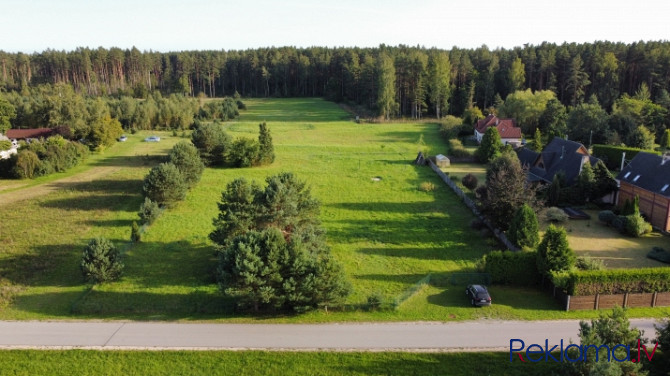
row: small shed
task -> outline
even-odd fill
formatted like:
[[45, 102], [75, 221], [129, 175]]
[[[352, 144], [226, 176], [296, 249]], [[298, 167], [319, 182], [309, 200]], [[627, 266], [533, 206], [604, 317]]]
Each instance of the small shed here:
[[449, 158], [444, 155], [440, 154], [439, 154], [435, 157], [436, 159], [436, 165], [439, 167], [446, 167], [450, 166], [450, 162]]

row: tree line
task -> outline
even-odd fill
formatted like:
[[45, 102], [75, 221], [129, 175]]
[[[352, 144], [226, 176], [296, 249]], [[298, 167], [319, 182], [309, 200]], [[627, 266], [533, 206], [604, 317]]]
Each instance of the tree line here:
[[377, 48], [277, 47], [224, 51], [186, 51], [165, 53], [132, 49], [79, 48], [73, 51], [47, 50], [30, 54], [0, 52], [0, 89], [7, 91], [21, 91], [42, 84], [71, 84], [77, 92], [93, 96], [117, 94], [146, 98], [151, 91], [158, 90], [164, 95], [183, 94], [194, 97], [201, 94], [211, 97], [229, 96], [237, 92], [246, 97], [324, 97], [336, 101], [345, 101], [360, 105], [385, 116], [421, 117], [425, 114], [439, 117], [443, 114], [462, 115], [465, 110], [474, 106], [485, 109], [494, 105], [497, 99], [519, 90], [552, 90], [564, 106], [576, 106], [594, 96], [607, 111], [611, 110], [616, 100], [624, 94], [633, 95], [644, 83], [649, 88], [651, 99], [656, 101], [670, 85], [670, 41], [637, 42], [629, 44], [600, 41], [586, 44], [566, 43], [559, 45], [553, 43], [492, 50], [484, 45], [478, 48], [442, 50], [400, 45], [395, 47], [381, 45]]

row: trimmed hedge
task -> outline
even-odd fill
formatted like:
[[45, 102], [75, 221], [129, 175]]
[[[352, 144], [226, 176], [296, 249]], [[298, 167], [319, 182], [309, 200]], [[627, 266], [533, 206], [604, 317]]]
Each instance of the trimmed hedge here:
[[541, 279], [541, 277], [537, 269], [537, 252], [533, 251], [525, 252], [497, 251], [493, 251], [483, 257], [484, 263], [484, 271], [490, 274], [491, 278], [491, 283], [496, 284], [523, 286], [528, 286], [537, 285]]
[[602, 160], [606, 165], [608, 169], [612, 170], [619, 169], [621, 162], [622, 153], [626, 151], [626, 159], [630, 160], [637, 154], [642, 151], [658, 155], [662, 154], [656, 151], [627, 147], [595, 144], [592, 148], [592, 154]]
[[641, 268], [639, 269], [616, 269], [596, 271], [578, 271], [572, 272], [567, 283], [567, 290], [568, 294], [578, 296], [584, 295], [607, 294], [634, 293], [670, 292], [670, 268]]

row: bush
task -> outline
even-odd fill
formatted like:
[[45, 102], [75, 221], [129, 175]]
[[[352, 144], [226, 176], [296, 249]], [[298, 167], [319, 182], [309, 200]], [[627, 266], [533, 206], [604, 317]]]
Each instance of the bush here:
[[620, 167], [623, 152], [626, 152], [626, 159], [631, 159], [641, 151], [659, 155], [662, 153], [651, 150], [647, 150], [635, 148], [609, 145], [603, 145], [595, 144], [593, 147], [593, 155], [601, 159], [606, 165], [608, 169], [612, 170]]
[[12, 144], [10, 141], [4, 140], [0, 140], [0, 151], [3, 151], [10, 150], [12, 146]]
[[586, 295], [605, 294], [634, 293], [666, 292], [670, 291], [670, 268], [664, 267], [659, 268], [619, 269], [611, 269], [594, 271], [575, 271], [571, 272], [567, 290], [570, 295]]
[[258, 165], [260, 160], [260, 144], [255, 140], [247, 138], [238, 138], [233, 142], [228, 155], [228, 163], [235, 167], [249, 167]]
[[570, 271], [574, 266], [575, 262], [575, 256], [573, 251], [569, 246], [567, 239], [567, 235], [564, 228], [550, 225], [547, 229], [537, 250], [537, 268], [539, 272], [546, 276], [550, 277], [552, 272]]
[[142, 221], [143, 224], [151, 225], [159, 216], [161, 211], [158, 204], [147, 197], [146, 196], [143, 204], [141, 204], [140, 209], [138, 215]]
[[469, 173], [462, 178], [461, 182], [464, 186], [470, 190], [474, 190], [477, 187], [478, 183], [478, 179], [473, 174]]
[[169, 206], [184, 199], [187, 191], [187, 186], [181, 173], [173, 163], [162, 163], [150, 170], [149, 174], [145, 177], [143, 190], [147, 197], [160, 205]]
[[447, 115], [441, 119], [440, 130], [441, 135], [446, 139], [444, 140], [449, 140], [453, 138], [458, 137], [460, 128], [462, 124], [462, 119], [455, 117], [451, 115]]
[[612, 225], [613, 220], [617, 217], [616, 216], [613, 211], [609, 210], [606, 210], [599, 212], [598, 217], [599, 220], [607, 224], [608, 225]]
[[36, 153], [30, 150], [22, 150], [19, 151], [15, 160], [14, 171], [14, 175], [20, 179], [27, 178], [29, 179], [34, 177], [38, 171], [41, 164], [39, 159]]
[[513, 217], [508, 231], [507, 232], [508, 239], [514, 244], [521, 248], [534, 248], [539, 242], [538, 221], [535, 213], [529, 205], [523, 204], [516, 212]]
[[540, 280], [540, 275], [536, 266], [537, 253], [533, 251], [529, 252], [493, 251], [483, 257], [484, 271], [490, 275], [492, 283], [499, 284], [521, 286], [530, 286], [538, 284]]
[[110, 241], [104, 238], [97, 238], [91, 240], [84, 250], [80, 267], [86, 280], [98, 283], [115, 280], [120, 276], [124, 266], [121, 261], [120, 253]]
[[203, 162], [207, 165], [223, 165], [226, 160], [226, 155], [233, 139], [226, 133], [220, 124], [204, 124], [199, 126], [193, 131], [191, 136], [192, 142], [199, 151]]
[[577, 257], [575, 265], [579, 270], [604, 270], [605, 266], [604, 262], [600, 259], [595, 259], [588, 256], [581, 256]]
[[615, 217], [612, 221], [612, 227], [613, 227], [617, 230], [623, 234], [627, 226], [627, 217], [622, 215], [620, 215]]
[[140, 242], [141, 238], [140, 229], [136, 221], [133, 221], [131, 228], [131, 235], [130, 239], [132, 243]]
[[380, 292], [375, 292], [367, 297], [366, 306], [367, 310], [374, 311], [380, 309], [383, 303], [383, 297]]
[[471, 157], [474, 155], [471, 152], [464, 148], [464, 147], [461, 141], [457, 139], [452, 139], [450, 140], [449, 141], [449, 154], [454, 157], [460, 158], [464, 158]]
[[557, 207], [551, 207], [546, 210], [545, 215], [546, 219], [551, 222], [558, 223], [568, 221], [569, 217], [563, 210]]
[[431, 182], [422, 182], [419, 187], [420, 190], [424, 192], [432, 192], [437, 187]]
[[204, 164], [201, 159], [197, 149], [192, 144], [185, 141], [181, 141], [172, 148], [169, 154], [169, 162], [173, 163], [181, 173], [187, 186], [190, 188], [194, 186], [200, 179], [204, 168]]
[[648, 233], [652, 231], [652, 226], [648, 223], [639, 215], [631, 215], [627, 216], [626, 215], [625, 233], [630, 236], [634, 237], [638, 237], [644, 234]]

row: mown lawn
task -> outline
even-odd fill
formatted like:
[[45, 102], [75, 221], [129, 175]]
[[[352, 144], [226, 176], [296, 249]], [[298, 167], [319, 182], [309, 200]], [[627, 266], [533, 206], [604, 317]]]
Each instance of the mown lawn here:
[[510, 362], [508, 353], [498, 352], [450, 353], [354, 352], [292, 352], [232, 351], [127, 351], [51, 350], [46, 351], [26, 350], [0, 351], [0, 368], [3, 374], [20, 375], [231, 375], [429, 375], [545, 375], [561, 371], [558, 363], [534, 363]]
[[[166, 319], [289, 322], [445, 320], [475, 319], [485, 317], [529, 319], [595, 317], [597, 312], [563, 312], [549, 296], [536, 291], [493, 286], [494, 307], [475, 310], [466, 304], [463, 282], [450, 283], [450, 273], [473, 271], [476, 261], [495, 244], [469, 228], [472, 215], [429, 168], [412, 165], [421, 135], [427, 147], [434, 150], [444, 147], [434, 123], [355, 124], [337, 105], [317, 99], [247, 100], [248, 109], [238, 121], [225, 125], [233, 136], [257, 137], [258, 122], [268, 119], [278, 160], [271, 166], [247, 169], [206, 169], [201, 181], [188, 195], [186, 200], [167, 212], [150, 227], [139, 245], [129, 247], [130, 226], [142, 201], [141, 187], [143, 177], [180, 138], [161, 134], [161, 143], [141, 143], [145, 135], [135, 135], [126, 143], [110, 149], [94, 165], [118, 167], [101, 179], [65, 185], [60, 191], [14, 205], [0, 205], [0, 245], [0, 319], [113, 318], [152, 320]], [[240, 176], [262, 183], [267, 176], [289, 170], [308, 182], [314, 195], [322, 202], [321, 218], [333, 254], [342, 263], [354, 289], [343, 308], [320, 310], [297, 316], [289, 315], [252, 317], [234, 311], [234, 304], [221, 296], [213, 276], [216, 263], [214, 249], [208, 238], [220, 195], [228, 182]], [[95, 236], [107, 236], [124, 250], [126, 270], [120, 281], [89, 288], [82, 280], [78, 267], [84, 244]], [[433, 279], [396, 310], [368, 312], [360, 307], [371, 294], [380, 293], [389, 304], [430, 273]], [[669, 310], [629, 310], [631, 316], [664, 316]], [[419, 184], [428, 181], [438, 188], [431, 192], [419, 191]], [[269, 113], [281, 121], [269, 121]]]

